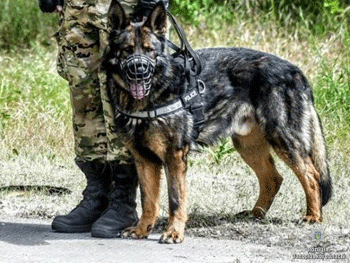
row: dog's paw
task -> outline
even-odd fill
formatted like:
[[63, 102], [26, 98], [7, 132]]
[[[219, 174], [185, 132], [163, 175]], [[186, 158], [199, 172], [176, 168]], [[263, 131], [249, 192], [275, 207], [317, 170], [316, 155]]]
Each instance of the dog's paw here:
[[240, 212], [235, 215], [236, 218], [239, 219], [251, 220], [255, 219], [255, 217], [253, 213], [254, 212], [250, 210], [246, 210], [241, 212]]
[[121, 235], [123, 239], [124, 238], [141, 239], [146, 239], [148, 237], [149, 233], [148, 231], [145, 231], [141, 228], [137, 226], [135, 227], [131, 227], [124, 230]]
[[163, 233], [159, 241], [159, 243], [166, 244], [177, 244], [183, 242], [184, 238], [184, 231], [178, 231], [174, 229], [170, 229], [172, 230], [168, 230]]
[[308, 223], [312, 223], [310, 224], [317, 223], [321, 223], [322, 221], [322, 217], [310, 215], [308, 215], [303, 218], [303, 222]]
[[239, 213], [234, 216], [239, 219], [250, 220], [260, 219], [264, 219], [265, 217], [266, 212], [263, 209], [259, 208], [255, 208], [252, 210], [246, 210]]

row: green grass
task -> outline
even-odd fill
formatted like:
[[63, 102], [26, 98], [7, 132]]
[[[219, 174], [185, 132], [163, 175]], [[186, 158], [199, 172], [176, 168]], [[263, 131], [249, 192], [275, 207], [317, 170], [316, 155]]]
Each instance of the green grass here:
[[34, 157], [42, 154], [53, 158], [56, 156], [66, 156], [72, 144], [71, 140], [70, 117], [71, 112], [69, 98], [69, 92], [67, 84], [56, 72], [55, 56], [52, 50], [48, 50], [40, 46], [38, 46], [28, 51], [21, 51], [21, 54], [5, 52], [0, 53], [0, 81], [0, 146], [2, 150], [0, 154], [0, 158], [10, 158], [14, 156], [27, 156], [31, 155]]
[[[70, 98], [67, 82], [61, 79], [56, 72], [55, 58], [56, 54], [54, 41], [48, 37], [56, 30], [50, 24], [42, 31], [28, 32], [27, 25], [20, 26], [20, 20], [11, 20], [4, 10], [8, 10], [4, 5], [10, 5], [14, 8], [13, 2], [6, 0], [0, 4], [2, 8], [0, 20], [1, 39], [0, 45], [4, 47], [0, 52], [0, 187], [12, 185], [50, 185], [69, 188], [73, 193], [69, 195], [48, 195], [37, 191], [26, 194], [8, 191], [0, 191], [0, 216], [39, 217], [52, 217], [59, 213], [66, 213], [79, 201], [85, 183], [82, 175], [73, 164], [73, 140], [71, 122]], [[327, 23], [321, 28], [301, 14], [304, 19], [296, 20], [291, 16], [279, 15], [285, 18], [283, 24], [271, 10], [255, 9], [248, 12], [235, 6], [224, 6], [217, 5], [206, 11], [201, 10], [197, 15], [195, 26], [179, 18], [191, 42], [195, 48], [215, 46], [243, 46], [275, 54], [296, 64], [304, 71], [313, 86], [316, 107], [321, 117], [330, 154], [330, 165], [333, 178], [335, 195], [325, 209], [324, 217], [326, 224], [348, 226], [349, 211], [348, 190], [350, 186], [349, 168], [350, 144], [350, 49], [349, 25], [345, 12], [339, 12], [332, 16], [326, 15], [319, 20]], [[189, 199], [189, 211], [200, 220], [202, 214], [212, 215], [220, 218], [252, 207], [258, 195], [258, 182], [252, 172], [240, 159], [228, 141], [199, 154], [191, 155], [188, 177]], [[299, 219], [305, 211], [305, 197], [297, 178], [282, 164], [278, 163], [281, 173], [285, 179], [281, 189], [268, 215], [268, 219], [273, 223], [275, 217], [287, 222]], [[163, 181], [162, 206], [161, 215], [166, 216], [167, 211], [165, 186]], [[40, 14], [40, 17], [54, 21], [58, 17]], [[38, 7], [33, 7], [34, 19], [39, 20]], [[16, 25], [16, 31], [11, 33], [8, 21]], [[30, 15], [21, 10], [23, 16]]]

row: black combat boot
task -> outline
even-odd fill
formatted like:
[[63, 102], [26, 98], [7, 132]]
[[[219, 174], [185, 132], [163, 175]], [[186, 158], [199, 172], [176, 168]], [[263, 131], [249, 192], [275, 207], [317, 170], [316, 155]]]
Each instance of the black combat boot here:
[[136, 192], [138, 181], [136, 169], [134, 164], [129, 164], [127, 165], [115, 165], [112, 169], [112, 178], [114, 187], [109, 196], [109, 206], [98, 220], [93, 225], [91, 231], [92, 237], [111, 238], [119, 237], [121, 233], [125, 228], [136, 225], [138, 221], [138, 216], [136, 210]]
[[71, 233], [86, 232], [90, 231], [93, 223], [98, 219], [108, 206], [108, 198], [109, 188], [111, 184], [111, 176], [110, 166], [97, 161], [87, 162], [82, 162], [76, 161], [76, 163], [86, 176], [87, 181], [87, 185], [83, 193], [83, 200], [68, 214], [55, 217], [52, 223], [52, 229], [59, 232]]

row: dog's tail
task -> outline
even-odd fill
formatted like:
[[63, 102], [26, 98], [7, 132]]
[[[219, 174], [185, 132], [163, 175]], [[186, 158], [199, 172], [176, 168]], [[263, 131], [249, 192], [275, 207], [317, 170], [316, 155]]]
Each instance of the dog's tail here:
[[321, 191], [322, 202], [322, 206], [326, 205], [332, 195], [332, 182], [329, 170], [327, 159], [327, 151], [322, 129], [321, 123], [318, 115], [313, 107], [311, 107], [312, 115], [312, 136], [311, 141], [312, 139], [311, 150], [311, 158], [314, 165], [316, 169], [320, 175], [320, 180], [319, 180]]

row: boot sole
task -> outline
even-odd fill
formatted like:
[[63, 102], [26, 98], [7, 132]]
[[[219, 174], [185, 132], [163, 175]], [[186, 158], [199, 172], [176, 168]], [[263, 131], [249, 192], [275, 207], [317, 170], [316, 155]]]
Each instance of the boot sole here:
[[95, 227], [91, 229], [91, 235], [92, 237], [103, 238], [114, 238], [121, 237], [121, 234], [123, 230], [114, 230], [102, 228], [97, 228]]
[[54, 222], [51, 226], [52, 230], [59, 232], [66, 233], [79, 233], [90, 232], [92, 227], [92, 225], [91, 224], [87, 225], [70, 225], [58, 222]]
[[138, 222], [138, 220], [137, 219], [134, 223], [122, 226], [124, 228], [120, 229], [112, 229], [101, 224], [100, 225], [96, 224], [94, 224], [92, 225], [91, 234], [92, 237], [103, 238], [119, 238], [124, 230], [125, 229], [129, 227], [136, 226]]

